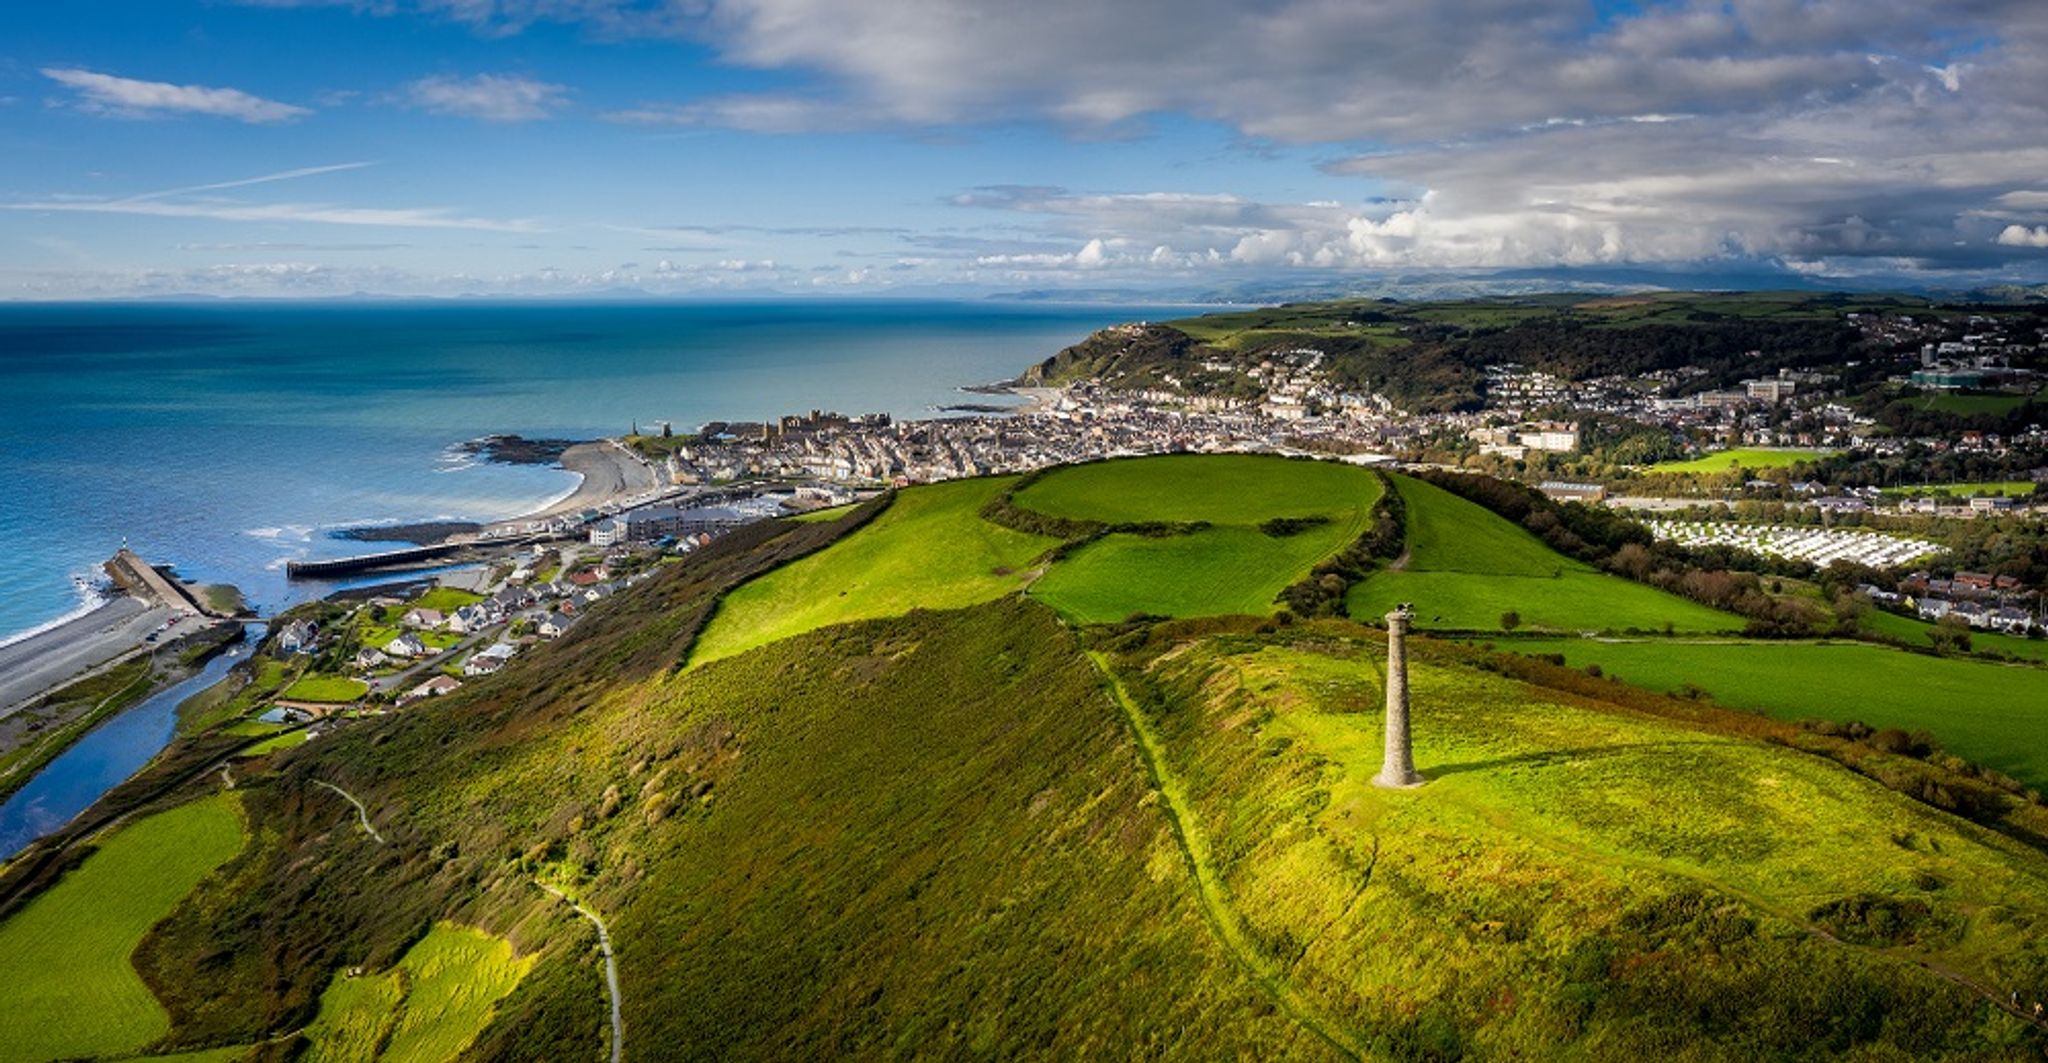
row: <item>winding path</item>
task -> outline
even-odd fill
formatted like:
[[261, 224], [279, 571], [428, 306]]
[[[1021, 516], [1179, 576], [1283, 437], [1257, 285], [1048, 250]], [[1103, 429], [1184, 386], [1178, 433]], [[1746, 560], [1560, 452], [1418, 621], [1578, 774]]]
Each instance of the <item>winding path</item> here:
[[322, 780], [315, 780], [315, 784], [337, 793], [354, 806], [358, 813], [361, 824], [367, 833], [379, 844], [384, 844], [386, 840], [373, 826], [363, 803], [342, 788]]
[[606, 979], [610, 1002], [611, 1042], [610, 1063], [621, 1063], [623, 1051], [623, 1031], [622, 1008], [617, 966], [606, 925], [596, 913], [585, 907], [554, 886], [535, 880], [537, 886], [568, 905], [595, 927], [606, 966]]
[[1161, 743], [1102, 655], [1089, 651], [1085, 654], [1098, 670], [1110, 696], [1131, 728], [1140, 754], [1192, 876], [1202, 911], [1222, 949], [1284, 1013], [1338, 1054], [1353, 1060], [1371, 1059], [1371, 1053], [1342, 1028], [1321, 1015], [1289, 982], [1285, 970], [1262, 956], [1247, 935], [1242, 917], [1231, 905], [1206, 838], [1193, 811], [1182, 781], [1165, 760]]

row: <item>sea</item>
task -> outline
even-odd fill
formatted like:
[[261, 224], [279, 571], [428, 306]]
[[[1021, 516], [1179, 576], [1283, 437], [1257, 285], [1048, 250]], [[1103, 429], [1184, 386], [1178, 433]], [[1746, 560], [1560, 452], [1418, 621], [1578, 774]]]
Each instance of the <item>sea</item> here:
[[1104, 325], [1178, 315], [1170, 307], [866, 300], [641, 304], [412, 302], [0, 305], [0, 643], [75, 615], [95, 603], [100, 563], [124, 544], [191, 579], [234, 584], [265, 615], [328, 587], [286, 582], [285, 562], [376, 549], [333, 536], [344, 527], [441, 519], [494, 520], [531, 511], [573, 490], [576, 477], [553, 467], [480, 463], [460, 445], [491, 433], [589, 439], [670, 422], [683, 432], [711, 420], [757, 420], [815, 408], [927, 418], [948, 404], [1000, 402], [958, 388], [1005, 379]]
[[[285, 562], [389, 548], [335, 537], [348, 527], [436, 520], [496, 520], [531, 512], [573, 491], [577, 477], [554, 467], [479, 462], [462, 445], [493, 433], [586, 440], [669, 423], [686, 432], [710, 420], [759, 420], [816, 408], [921, 419], [962, 403], [1000, 405], [1002, 398], [961, 392], [961, 387], [1005, 380], [1103, 325], [1184, 314], [1188, 308], [884, 301], [674, 304], [441, 302], [431, 303], [0, 305], [0, 644], [79, 615], [102, 600], [100, 564], [122, 545], [193, 580], [234, 584], [263, 616], [336, 586], [285, 579]], [[93, 730], [0, 804], [0, 862], [66, 822], [151, 759], [173, 736], [177, 704], [214, 682], [249, 651], [243, 646]]]

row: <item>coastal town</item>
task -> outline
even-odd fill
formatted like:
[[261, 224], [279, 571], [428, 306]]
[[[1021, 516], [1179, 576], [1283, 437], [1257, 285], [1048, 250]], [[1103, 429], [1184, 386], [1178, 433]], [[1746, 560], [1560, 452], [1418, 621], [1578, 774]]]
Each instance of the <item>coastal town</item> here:
[[[712, 422], [680, 430], [670, 424], [543, 452], [581, 480], [575, 492], [539, 512], [484, 526], [419, 534], [418, 541], [339, 558], [291, 563], [294, 578], [383, 580], [297, 607], [271, 622], [250, 681], [232, 701], [254, 743], [306, 740], [341, 720], [401, 709], [494, 673], [528, 647], [566, 635], [588, 609], [745, 524], [852, 504], [893, 488], [1121, 457], [1179, 452], [1275, 454], [1401, 468], [1480, 472], [1523, 483], [1551, 498], [1626, 512], [1662, 541], [1719, 557], [1750, 556], [1772, 571], [1807, 575], [1846, 565], [1871, 610], [2020, 637], [2045, 633], [2041, 582], [1977, 569], [1953, 546], [1990, 527], [2039, 529], [2048, 513], [2048, 430], [2034, 422], [2009, 431], [1898, 431], [1870, 407], [1870, 393], [1905, 396], [1936, 409], [2015, 409], [2041, 390], [2042, 333], [2015, 332], [1994, 318], [1847, 314], [1874, 357], [1865, 362], [1781, 366], [1723, 387], [1688, 368], [1570, 377], [1506, 361], [1485, 364], [1478, 400], [1443, 409], [1407, 409], [1389, 393], [1342, 380], [1327, 352], [1303, 341], [1237, 358], [1211, 353], [1143, 375], [1100, 371], [963, 388], [973, 400], [919, 419], [815, 409], [763, 422]], [[132, 557], [121, 567], [150, 608], [141, 621], [107, 612], [66, 644], [95, 647], [91, 661], [45, 652], [55, 640], [9, 649], [41, 670], [4, 669], [17, 711], [62, 684], [197, 628], [218, 631], [246, 622], [204, 607], [179, 584]], [[1104, 329], [1088, 343], [1139, 350], [1172, 330], [1142, 322]], [[1994, 470], [1974, 483], [1895, 472], [1926, 468]]]
[[[2042, 586], [1945, 564], [1944, 530], [1965, 523], [2038, 525], [2048, 513], [2048, 430], [2035, 423], [2009, 434], [1975, 431], [1902, 437], [1857, 408], [1853, 386], [1874, 376], [1861, 365], [1785, 367], [1726, 388], [1698, 387], [1698, 372], [1661, 371], [1570, 380], [1510, 363], [1489, 364], [1478, 408], [1413, 413], [1380, 392], [1343, 389], [1321, 350], [1300, 344], [1237, 360], [1211, 358], [1136, 386], [1099, 376], [968, 388], [983, 401], [921, 420], [814, 410], [763, 422], [710, 422], [682, 432], [669, 425], [585, 446], [571, 462], [608, 487], [533, 517], [481, 528], [471, 543], [499, 545], [494, 578], [451, 613], [386, 599], [371, 608], [399, 617], [396, 629], [355, 621], [342, 641], [364, 692], [404, 701], [432, 695], [516, 652], [517, 640], [551, 638], [612, 589], [630, 558], [681, 559], [728, 530], [754, 521], [850, 504], [895, 487], [1137, 455], [1179, 452], [1280, 454], [1367, 464], [1486, 472], [1523, 482], [1551, 497], [1635, 513], [1658, 538], [1693, 549], [1735, 550], [1815, 572], [1840, 563], [1871, 574], [1860, 587], [1874, 607], [1931, 621], [1951, 617], [1980, 629], [2024, 636], [2042, 632]], [[1894, 351], [1875, 377], [1893, 391], [2016, 405], [2044, 383], [2028, 362], [2048, 337], [2008, 332], [1990, 318], [1937, 319], [1847, 314], [1871, 348]], [[1853, 483], [1851, 475], [1825, 478], [1825, 460], [1853, 455], [1876, 462], [1940, 455], [2003, 464], [2016, 472], [1982, 485]], [[1646, 433], [1661, 439], [1666, 461], [1618, 463], [1595, 441]], [[1140, 345], [1155, 326], [1139, 323], [1106, 329], [1093, 339]], [[517, 633], [487, 648], [478, 631]]]

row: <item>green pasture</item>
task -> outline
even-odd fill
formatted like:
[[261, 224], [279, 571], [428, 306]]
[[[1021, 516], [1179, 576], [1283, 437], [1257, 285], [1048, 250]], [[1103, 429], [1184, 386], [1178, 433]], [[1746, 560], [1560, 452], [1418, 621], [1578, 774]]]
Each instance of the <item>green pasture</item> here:
[[1053, 516], [1113, 523], [1154, 521], [1252, 525], [1274, 517], [1330, 516], [1369, 509], [1381, 493], [1379, 479], [1368, 470], [1335, 462], [1296, 460], [1256, 455], [1171, 455], [1091, 463], [1054, 470], [1018, 492], [1013, 501], [1020, 507]]
[[325, 703], [342, 703], [355, 701], [368, 692], [368, 686], [359, 680], [344, 676], [320, 674], [308, 674], [300, 677], [277, 696], [285, 700]]
[[1738, 468], [1751, 470], [1785, 468], [1826, 456], [1834, 452], [1808, 449], [1772, 448], [1738, 448], [1712, 452], [1693, 459], [1658, 463], [1647, 468], [1652, 473], [1687, 474], [1728, 472]]
[[[1248, 455], [1176, 455], [1089, 464], [1055, 471], [1016, 494], [1021, 507], [1055, 516], [1106, 522], [1205, 522], [1214, 526], [1194, 533], [1157, 537], [1118, 533], [1086, 546], [1053, 566], [1032, 586], [1031, 593], [1080, 623], [1115, 621], [1135, 613], [1171, 616], [1270, 613], [1279, 593], [1321, 560], [1341, 550], [1361, 535], [1382, 489], [1378, 476], [1353, 466]], [[1268, 535], [1258, 526], [1277, 517], [1323, 517], [1326, 522], [1286, 536]]]
[[1112, 535], [1086, 547], [1054, 566], [1031, 587], [1031, 594], [1072, 619], [1085, 623], [1118, 621], [1134, 613], [1179, 617], [1227, 614], [1266, 615], [1276, 610], [1275, 597], [1320, 560], [1340, 550], [1363, 532], [1363, 513], [1284, 538], [1271, 537], [1253, 527], [1215, 527], [1187, 535], [1157, 538], [1126, 534]]
[[1784, 720], [1820, 719], [1930, 732], [1943, 748], [1974, 763], [1990, 766], [2037, 787], [2048, 787], [2048, 672], [2039, 668], [1930, 656], [1856, 642], [1692, 642], [1676, 640], [1611, 641], [1571, 639], [1507, 642], [1501, 648], [1523, 653], [1562, 653], [1572, 666], [1599, 665], [1608, 674], [1653, 690], [1677, 691], [1689, 684], [1729, 707], [1757, 710]]
[[457, 610], [482, 600], [482, 595], [460, 589], [442, 586], [437, 586], [407, 604], [406, 608], [432, 609], [447, 614], [452, 614]]
[[1882, 492], [1888, 496], [1944, 496], [1954, 498], [1964, 498], [1985, 495], [1999, 495], [2022, 498], [2032, 495], [2038, 485], [2033, 481], [1982, 481], [1978, 482], [1935, 484], [1920, 484], [1886, 489]]
[[129, 958], [145, 934], [210, 872], [235, 854], [244, 840], [238, 799], [223, 793], [137, 820], [104, 837], [85, 862], [0, 925], [0, 1062], [14, 1063], [133, 1054], [169, 1032], [169, 1016], [135, 971]]
[[533, 964], [533, 957], [517, 958], [510, 941], [470, 928], [442, 922], [411, 948], [392, 970], [354, 977], [339, 973], [322, 996], [319, 1015], [306, 1034], [311, 1047], [303, 1058], [313, 1063], [447, 1063], [456, 1059], [488, 1024], [498, 1002], [511, 993]]
[[[1861, 616], [1860, 622], [1867, 629], [1899, 640], [1908, 646], [1925, 649], [1933, 645], [1928, 636], [1935, 626], [1928, 622], [1879, 610], [1873, 609]], [[2025, 659], [2048, 662], [2048, 639], [2033, 639], [1974, 629], [1970, 633], [1972, 651], [1980, 653], [1990, 651]]]
[[836, 521], [858, 509], [858, 503], [848, 504], [809, 511], [789, 518], [794, 521], [807, 523]]
[[1963, 416], [1975, 416], [1986, 415], [2001, 416], [2011, 412], [2029, 401], [2029, 396], [1994, 393], [1932, 392], [1907, 401], [1913, 408]]
[[1739, 617], [1606, 573], [1556, 553], [1529, 532], [1478, 505], [1422, 481], [1400, 476], [1394, 479], [1405, 503], [1408, 557], [1402, 569], [1378, 571], [1352, 588], [1345, 603], [1352, 617], [1376, 619], [1403, 601], [1415, 604], [1418, 628], [1487, 630], [1500, 628], [1503, 613], [1517, 612], [1524, 628], [1566, 631], [1621, 630], [1733, 631], [1744, 626]]
[[898, 615], [914, 608], [958, 608], [1020, 589], [1029, 581], [1031, 561], [1057, 543], [1051, 538], [1024, 534], [981, 520], [978, 510], [1014, 480], [1007, 477], [946, 482], [900, 492], [885, 512], [852, 535], [818, 553], [776, 569], [728, 593], [700, 637], [693, 654], [694, 664], [709, 662], [809, 630], [849, 621]]

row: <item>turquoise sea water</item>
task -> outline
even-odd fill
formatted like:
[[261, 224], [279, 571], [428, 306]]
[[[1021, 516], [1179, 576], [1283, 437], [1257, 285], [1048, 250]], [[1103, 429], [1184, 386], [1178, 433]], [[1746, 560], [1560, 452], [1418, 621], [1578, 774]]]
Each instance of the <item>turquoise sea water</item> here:
[[462, 441], [497, 432], [589, 438], [667, 419], [686, 429], [711, 419], [748, 420], [817, 407], [927, 417], [934, 406], [963, 401], [958, 386], [1006, 378], [1105, 324], [1170, 313], [1139, 307], [1047, 307], [972, 303], [786, 302], [705, 304], [269, 304], [0, 306], [0, 639], [52, 621], [82, 605], [74, 577], [89, 576], [124, 540], [152, 561], [173, 563], [188, 577], [238, 584], [265, 612], [320, 588], [286, 586], [281, 569], [287, 559], [366, 550], [327, 533], [353, 524], [436, 518], [495, 519], [527, 511], [571, 489], [574, 478], [556, 469], [476, 464], [450, 450]]

